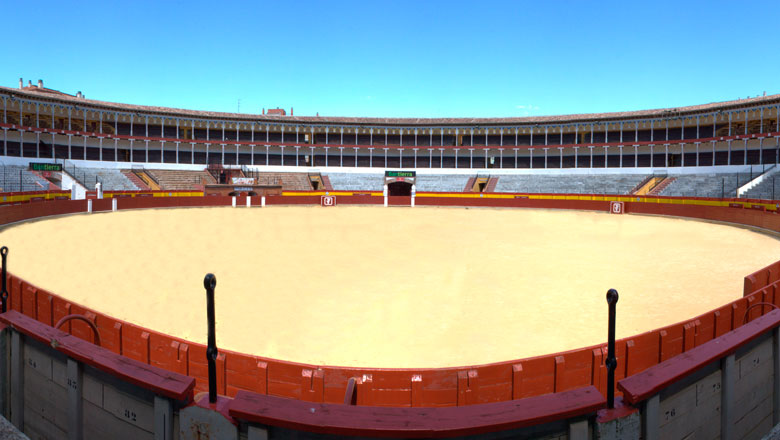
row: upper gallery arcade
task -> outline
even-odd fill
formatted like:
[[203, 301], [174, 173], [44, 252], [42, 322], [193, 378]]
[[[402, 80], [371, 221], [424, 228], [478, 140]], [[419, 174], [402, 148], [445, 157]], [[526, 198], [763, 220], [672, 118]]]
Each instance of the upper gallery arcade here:
[[25, 86], [21, 79], [19, 89], [1, 87], [3, 144], [3, 156], [154, 163], [249, 165], [468, 168], [551, 168], [707, 166], [778, 162], [780, 131], [780, 94], [677, 108], [610, 113], [510, 118], [377, 118], [235, 114], [102, 102], [45, 88], [42, 81]]

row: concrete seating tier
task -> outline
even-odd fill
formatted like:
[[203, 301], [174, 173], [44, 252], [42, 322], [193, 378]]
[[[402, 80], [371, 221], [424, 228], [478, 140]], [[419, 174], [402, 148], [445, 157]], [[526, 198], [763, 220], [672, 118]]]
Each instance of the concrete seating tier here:
[[327, 176], [330, 180], [332, 186], [335, 191], [383, 191], [384, 178], [382, 174], [356, 173], [327, 173]]
[[498, 176], [498, 182], [494, 192], [541, 193], [597, 194], [627, 194], [647, 176], [639, 174], [633, 175], [610, 175], [556, 175], [552, 176], [530, 175], [504, 175]]
[[78, 168], [76, 177], [86, 188], [90, 190], [94, 189], [96, 182], [100, 182], [104, 191], [128, 191], [139, 190], [140, 188], [127, 178], [120, 170], [114, 169], [92, 168]]
[[416, 191], [445, 192], [462, 192], [470, 177], [473, 176], [463, 175], [418, 175], [416, 179]]
[[768, 176], [762, 181], [754, 187], [747, 191], [743, 196], [745, 198], [755, 199], [776, 200], [780, 199], [780, 175], [776, 172]]
[[674, 181], [661, 191], [659, 195], [666, 196], [705, 197], [719, 198], [722, 197], [736, 197], [736, 188], [750, 180], [749, 175], [732, 173], [724, 174], [671, 175], [669, 177], [675, 177]]
[[36, 191], [41, 191], [50, 189], [50, 183], [44, 178], [34, 173], [28, 171], [27, 167], [12, 165], [0, 165], [0, 192]]
[[276, 185], [281, 184], [282, 190], [297, 191], [309, 191], [313, 189], [307, 173], [268, 173], [264, 172], [256, 175], [257, 183], [263, 185]]
[[200, 186], [206, 184], [215, 184], [216, 180], [205, 170], [200, 171], [180, 170], [157, 170], [145, 169], [144, 171], [153, 177], [159, 184], [161, 189], [166, 190], [191, 190], [196, 189]]

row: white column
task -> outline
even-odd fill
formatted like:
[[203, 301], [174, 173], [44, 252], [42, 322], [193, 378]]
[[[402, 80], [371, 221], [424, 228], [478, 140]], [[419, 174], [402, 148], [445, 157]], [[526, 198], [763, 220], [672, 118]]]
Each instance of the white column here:
[[588, 147], [590, 150], [590, 167], [592, 170], [593, 166], [593, 152], [594, 146], [588, 146]]
[[634, 147], [634, 152], [635, 160], [634, 167], [637, 168], [638, 166], [638, 145], [635, 144]]
[[668, 153], [669, 144], [664, 144], [665, 150], [665, 167], [669, 168]]

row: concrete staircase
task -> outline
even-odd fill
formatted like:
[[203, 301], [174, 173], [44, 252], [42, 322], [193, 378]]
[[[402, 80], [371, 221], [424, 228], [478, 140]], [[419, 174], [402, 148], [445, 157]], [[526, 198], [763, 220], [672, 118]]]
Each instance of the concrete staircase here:
[[660, 195], [665, 188], [675, 181], [675, 177], [665, 177], [652, 188], [646, 195]]
[[151, 188], [133, 172], [129, 170], [123, 170], [120, 172], [140, 190], [150, 190]]

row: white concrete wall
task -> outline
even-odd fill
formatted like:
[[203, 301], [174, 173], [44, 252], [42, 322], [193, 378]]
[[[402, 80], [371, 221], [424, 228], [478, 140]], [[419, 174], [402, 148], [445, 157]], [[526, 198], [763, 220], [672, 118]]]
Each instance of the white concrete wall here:
[[71, 177], [68, 173], [62, 172], [61, 188], [64, 190], [71, 190], [74, 186], [76, 194], [74, 199], [80, 200], [86, 198], [86, 188], [77, 181]]

